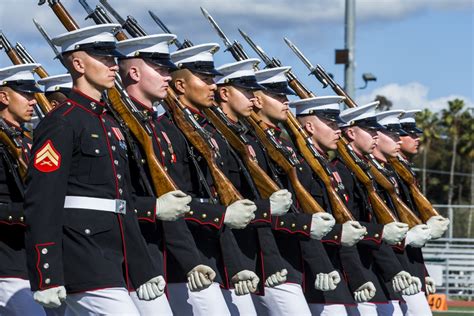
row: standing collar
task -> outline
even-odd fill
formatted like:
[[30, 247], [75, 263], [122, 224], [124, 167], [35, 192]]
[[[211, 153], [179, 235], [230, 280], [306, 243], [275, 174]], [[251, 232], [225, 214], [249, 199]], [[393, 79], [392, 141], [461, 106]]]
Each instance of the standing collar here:
[[70, 94], [69, 95], [69, 100], [70, 100], [80, 105], [86, 109], [94, 113], [95, 114], [99, 115], [103, 113], [105, 109], [106, 103], [102, 101], [97, 100], [90, 97], [85, 94], [77, 89], [73, 88]]

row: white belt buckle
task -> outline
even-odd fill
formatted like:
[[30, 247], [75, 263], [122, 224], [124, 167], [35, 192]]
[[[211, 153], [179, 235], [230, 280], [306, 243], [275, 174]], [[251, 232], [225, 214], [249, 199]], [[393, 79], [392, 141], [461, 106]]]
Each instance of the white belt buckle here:
[[124, 200], [119, 199], [115, 199], [115, 213], [125, 215], [126, 213], [126, 201]]

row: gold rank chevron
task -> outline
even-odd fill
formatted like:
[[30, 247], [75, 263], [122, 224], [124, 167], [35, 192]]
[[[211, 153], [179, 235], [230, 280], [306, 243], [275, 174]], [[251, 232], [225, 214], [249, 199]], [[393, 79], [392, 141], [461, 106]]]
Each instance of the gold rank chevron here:
[[[54, 166], [58, 166], [59, 162], [59, 156], [56, 152], [52, 147], [50, 143], [48, 143], [44, 148], [39, 151], [36, 155], [35, 163], [38, 164], [45, 165], [51, 165], [50, 163], [54, 164]], [[45, 160], [49, 158], [49, 162]]]

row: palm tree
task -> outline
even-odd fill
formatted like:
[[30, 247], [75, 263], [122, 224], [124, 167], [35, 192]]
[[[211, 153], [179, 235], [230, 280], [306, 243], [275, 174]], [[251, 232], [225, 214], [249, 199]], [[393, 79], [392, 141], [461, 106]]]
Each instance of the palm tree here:
[[426, 194], [426, 186], [427, 178], [426, 173], [428, 152], [430, 151], [432, 142], [440, 137], [439, 132], [439, 122], [438, 113], [432, 113], [429, 109], [425, 108], [422, 112], [418, 113], [417, 118], [417, 124], [423, 132], [420, 141], [422, 145], [422, 149], [423, 153], [422, 158], [422, 191], [425, 196]]

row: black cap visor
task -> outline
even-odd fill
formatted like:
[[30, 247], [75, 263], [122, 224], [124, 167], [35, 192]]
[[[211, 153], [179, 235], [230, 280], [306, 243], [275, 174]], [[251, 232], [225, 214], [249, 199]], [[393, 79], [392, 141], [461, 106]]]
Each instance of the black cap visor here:
[[222, 75], [222, 73], [221, 73], [215, 69], [214, 63], [211, 61], [195, 61], [197, 62], [181, 63], [176, 66], [180, 69], [187, 69], [191, 71], [191, 72], [203, 74], [207, 75], [211, 75], [215, 76]]
[[416, 123], [403, 123], [405, 124], [400, 124], [402, 125], [402, 129], [409, 134], [421, 134], [424, 132], [416, 126]]
[[258, 84], [258, 83], [255, 76], [245, 76], [237, 78], [227, 79], [226, 79], [223, 85], [228, 84], [237, 87], [249, 90], [266, 90], [266, 88], [262, 85]]
[[26, 93], [39, 93], [43, 92], [34, 80], [17, 80], [15, 81], [11, 81], [7, 82], [2, 86], [7, 86], [16, 91]]
[[124, 55], [119, 52], [116, 48], [116, 46], [115, 42], [93, 42], [95, 43], [91, 43], [76, 45], [74, 52], [75, 51], [84, 51], [91, 55], [97, 56], [110, 57], [118, 57], [116, 58], [124, 57]]
[[367, 128], [367, 129], [384, 130], [384, 127], [378, 123], [376, 117], [370, 117], [368, 118], [355, 121], [352, 125], [357, 126], [364, 129]]
[[266, 88], [266, 90], [272, 93], [282, 95], [296, 95], [294, 91], [290, 89], [287, 83], [288, 82], [278, 82], [274, 83], [268, 83], [260, 84]]

